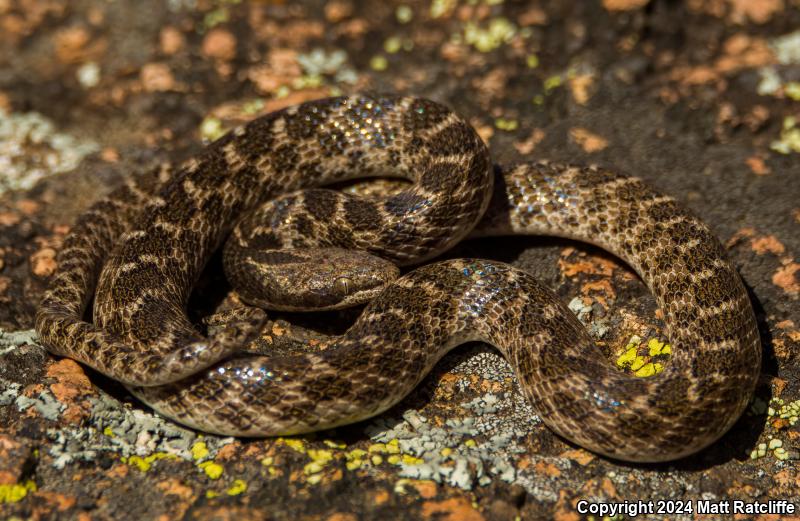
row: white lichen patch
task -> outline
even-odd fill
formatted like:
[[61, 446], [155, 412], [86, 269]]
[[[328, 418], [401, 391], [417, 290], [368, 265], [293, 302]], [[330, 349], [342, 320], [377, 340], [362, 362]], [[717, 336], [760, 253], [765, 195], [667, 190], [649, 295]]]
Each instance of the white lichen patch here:
[[36, 334], [34, 330], [6, 331], [0, 328], [0, 356], [4, 355], [23, 345], [35, 343], [36, 338]]
[[0, 195], [9, 190], [28, 190], [40, 179], [48, 175], [70, 171], [76, 167], [85, 156], [100, 149], [98, 144], [89, 140], [84, 140], [56, 131], [54, 124], [42, 115], [36, 112], [8, 114], [0, 108]]
[[76, 461], [91, 461], [97, 458], [102, 452], [115, 454], [123, 458], [133, 459], [160, 456], [152, 459], [163, 459], [167, 457], [189, 461], [212, 459], [221, 447], [233, 442], [233, 438], [226, 438], [215, 436], [202, 436], [205, 453], [202, 459], [197, 457], [196, 442], [199, 437], [197, 433], [164, 419], [149, 412], [129, 407], [99, 391], [99, 397], [90, 397], [91, 407], [91, 427], [83, 428], [51, 429], [46, 432], [53, 443], [47, 450], [54, 459], [53, 466], [59, 468]]
[[795, 31], [770, 40], [770, 45], [775, 52], [775, 56], [778, 62], [783, 65], [789, 65], [800, 64], [800, 31]]
[[[21, 413], [33, 407], [44, 419], [53, 421], [57, 420], [65, 409], [66, 405], [58, 401], [54, 395], [46, 389], [34, 395], [30, 396], [23, 394], [23, 389], [20, 384], [0, 378], [0, 406], [13, 406]], [[0, 329], [0, 364], [4, 363], [3, 357], [23, 345], [35, 343], [36, 335], [34, 330], [24, 330], [11, 332]]]
[[339, 49], [329, 52], [318, 47], [306, 54], [301, 54], [297, 57], [297, 61], [303, 69], [304, 75], [293, 83], [293, 87], [297, 89], [308, 87], [317, 87], [325, 83], [326, 76], [332, 78], [334, 83], [343, 83], [354, 84], [358, 78], [357, 73], [347, 64], [348, 58], [346, 51]]
[[[476, 485], [487, 485], [494, 479], [510, 482], [518, 481], [514, 464], [526, 450], [522, 441], [539, 420], [519, 391], [506, 392], [489, 392], [460, 405], [468, 414], [446, 420], [445, 425], [439, 426], [413, 409], [406, 411], [401, 419], [379, 418], [367, 428], [367, 432], [377, 443], [397, 445], [403, 458], [399, 459], [401, 477], [431, 480], [470, 490]], [[456, 365], [452, 372], [466, 376], [456, 383], [457, 390], [469, 388], [469, 374], [478, 374], [485, 380], [496, 382], [509, 382], [512, 377], [511, 368], [500, 355], [494, 352], [472, 350]]]
[[[98, 389], [96, 395], [88, 398], [91, 409], [89, 427], [72, 427], [47, 429], [47, 434], [52, 442], [46, 450], [53, 458], [52, 466], [59, 469], [77, 461], [93, 461], [103, 453], [114, 454], [146, 471], [151, 463], [159, 459], [179, 459], [201, 463], [214, 458], [221, 447], [233, 442], [233, 438], [209, 435], [201, 436], [195, 432], [160, 417], [147, 410], [136, 409], [115, 399]], [[25, 393], [25, 388], [21, 384], [0, 378], [0, 406], [13, 407], [21, 413], [34, 408], [44, 419], [57, 422], [68, 405], [61, 402], [47, 388], [35, 394]], [[4, 363], [3, 356], [24, 345], [37, 343], [34, 330], [10, 332], [0, 330], [0, 364]], [[198, 457], [197, 441], [202, 438], [203, 455]]]

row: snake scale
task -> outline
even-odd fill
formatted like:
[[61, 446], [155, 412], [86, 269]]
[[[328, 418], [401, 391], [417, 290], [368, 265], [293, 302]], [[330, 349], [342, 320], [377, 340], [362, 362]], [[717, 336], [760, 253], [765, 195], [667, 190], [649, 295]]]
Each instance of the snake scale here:
[[[132, 180], [90, 208], [74, 225], [58, 255], [58, 269], [36, 313], [36, 331], [51, 353], [73, 358], [123, 383], [155, 411], [193, 428], [226, 435], [261, 436], [303, 433], [355, 422], [382, 413], [410, 392], [445, 353], [464, 342], [478, 340], [493, 344], [512, 365], [524, 394], [547, 425], [558, 434], [590, 450], [626, 461], [665, 461], [691, 454], [715, 441], [733, 425], [751, 398], [760, 368], [761, 349], [755, 317], [744, 285], [709, 228], [668, 196], [658, 194], [639, 180], [603, 169], [541, 163], [493, 166], [487, 148], [469, 124], [442, 105], [420, 98], [364, 95], [308, 102], [260, 117], [220, 138], [177, 170], [164, 169]], [[397, 265], [417, 264], [435, 256], [469, 235], [553, 235], [594, 243], [625, 260], [656, 296], [674, 352], [663, 373], [643, 379], [620, 372], [605, 358], [575, 316], [551, 292], [526, 273], [499, 262], [465, 259], [423, 265], [381, 289], [352, 326], [321, 353], [245, 355], [242, 348], [256, 338], [266, 315], [253, 307], [206, 339], [187, 318], [185, 303], [203, 267], [240, 220], [263, 204], [272, 204], [270, 221], [258, 227], [257, 246], [268, 249], [267, 262], [291, 265], [292, 248], [335, 246], [377, 255]], [[308, 189], [362, 176], [398, 176], [413, 181], [408, 189], [381, 199], [357, 198]], [[340, 297], [349, 293], [348, 279], [333, 284]], [[84, 321], [83, 314], [94, 297], [94, 323]]]

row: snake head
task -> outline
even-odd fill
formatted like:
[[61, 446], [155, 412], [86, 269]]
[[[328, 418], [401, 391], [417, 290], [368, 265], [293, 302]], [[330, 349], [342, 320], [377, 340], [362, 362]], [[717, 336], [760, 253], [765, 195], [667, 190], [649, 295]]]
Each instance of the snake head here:
[[320, 311], [346, 308], [366, 303], [376, 296], [399, 275], [399, 269], [391, 262], [368, 253], [337, 248], [322, 247], [316, 248], [262, 251], [250, 251], [238, 258], [235, 265], [226, 264], [226, 274], [242, 299], [248, 303], [268, 309], [287, 311]]

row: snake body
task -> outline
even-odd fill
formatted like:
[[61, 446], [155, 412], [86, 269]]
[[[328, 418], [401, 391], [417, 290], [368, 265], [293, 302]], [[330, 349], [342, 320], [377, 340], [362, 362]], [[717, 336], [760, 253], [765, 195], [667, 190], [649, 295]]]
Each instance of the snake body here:
[[[484, 143], [467, 123], [442, 106], [423, 99], [357, 96], [309, 102], [259, 118], [221, 138], [176, 172], [165, 170], [130, 182], [83, 214], [65, 240], [58, 259], [59, 269], [36, 314], [38, 336], [52, 353], [72, 357], [126, 384], [132, 392], [160, 413], [200, 430], [230, 435], [263, 436], [309, 432], [354, 422], [383, 412], [409, 393], [444, 354], [466, 341], [479, 340], [495, 345], [515, 369], [522, 390], [549, 428], [583, 447], [616, 458], [635, 461], [663, 461], [691, 454], [717, 440], [737, 420], [751, 398], [760, 367], [760, 343], [754, 315], [745, 287], [709, 228], [670, 198], [656, 193], [639, 180], [601, 169], [537, 163], [493, 167]], [[237, 223], [262, 203], [302, 188], [319, 186], [363, 175], [402, 176], [414, 181], [409, 189], [380, 201], [318, 195], [288, 196], [287, 209], [260, 238], [268, 247], [279, 242], [270, 229], [292, 238], [318, 237], [342, 247], [377, 254], [400, 265], [428, 260], [467, 236], [519, 234], [556, 235], [593, 243], [624, 259], [645, 281], [661, 308], [674, 355], [663, 372], [647, 379], [625, 375], [606, 361], [574, 314], [528, 274], [499, 262], [460, 259], [422, 266], [392, 283], [369, 304], [355, 324], [323, 353], [244, 355], [241, 348], [253, 339], [265, 317], [259, 310], [246, 313], [210, 339], [201, 336], [186, 317], [185, 304], [201, 269]], [[84, 309], [94, 294], [94, 325], [82, 320]]]

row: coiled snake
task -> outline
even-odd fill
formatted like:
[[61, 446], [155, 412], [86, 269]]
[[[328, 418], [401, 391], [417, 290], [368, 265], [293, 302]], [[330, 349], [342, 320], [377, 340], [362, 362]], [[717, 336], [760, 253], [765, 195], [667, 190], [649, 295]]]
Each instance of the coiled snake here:
[[[638, 180], [601, 169], [537, 163], [493, 167], [486, 147], [469, 124], [438, 103], [416, 98], [354, 96], [309, 102], [261, 117], [219, 139], [177, 171], [164, 170], [129, 182], [90, 208], [75, 224], [59, 252], [58, 270], [38, 310], [35, 325], [41, 341], [54, 354], [68, 356], [128, 385], [132, 392], [158, 412], [197, 429], [230, 435], [267, 436], [308, 432], [358, 421], [383, 412], [411, 391], [446, 352], [465, 341], [480, 340], [494, 345], [513, 366], [523, 391], [545, 423], [562, 436], [590, 450], [623, 460], [663, 461], [693, 453], [716, 440], [737, 420], [751, 398], [760, 367], [760, 343], [755, 319], [745, 287], [709, 229], [669, 197], [658, 194]], [[336, 275], [340, 248], [374, 254], [402, 266], [430, 259], [469, 235], [528, 234], [556, 235], [593, 243], [621, 257], [642, 277], [663, 311], [674, 355], [663, 372], [647, 379], [625, 375], [605, 360], [575, 316], [531, 276], [507, 265], [483, 260], [455, 260], [425, 265], [380, 289], [392, 277], [367, 273], [364, 292], [376, 296], [351, 328], [325, 352], [284, 355], [244, 355], [241, 349], [257, 336], [264, 312], [248, 310], [210, 339], [199, 334], [186, 315], [186, 300], [205, 263], [243, 217], [268, 200], [267, 222], [236, 233], [238, 240], [247, 235], [280, 280], [305, 247], [322, 248], [323, 288], [289, 281], [321, 306], [338, 306], [357, 292], [358, 267], [344, 278]], [[381, 199], [355, 198], [323, 190], [297, 191], [359, 176], [403, 176], [414, 182], [406, 191]], [[94, 324], [83, 321], [83, 312], [94, 295]]]

